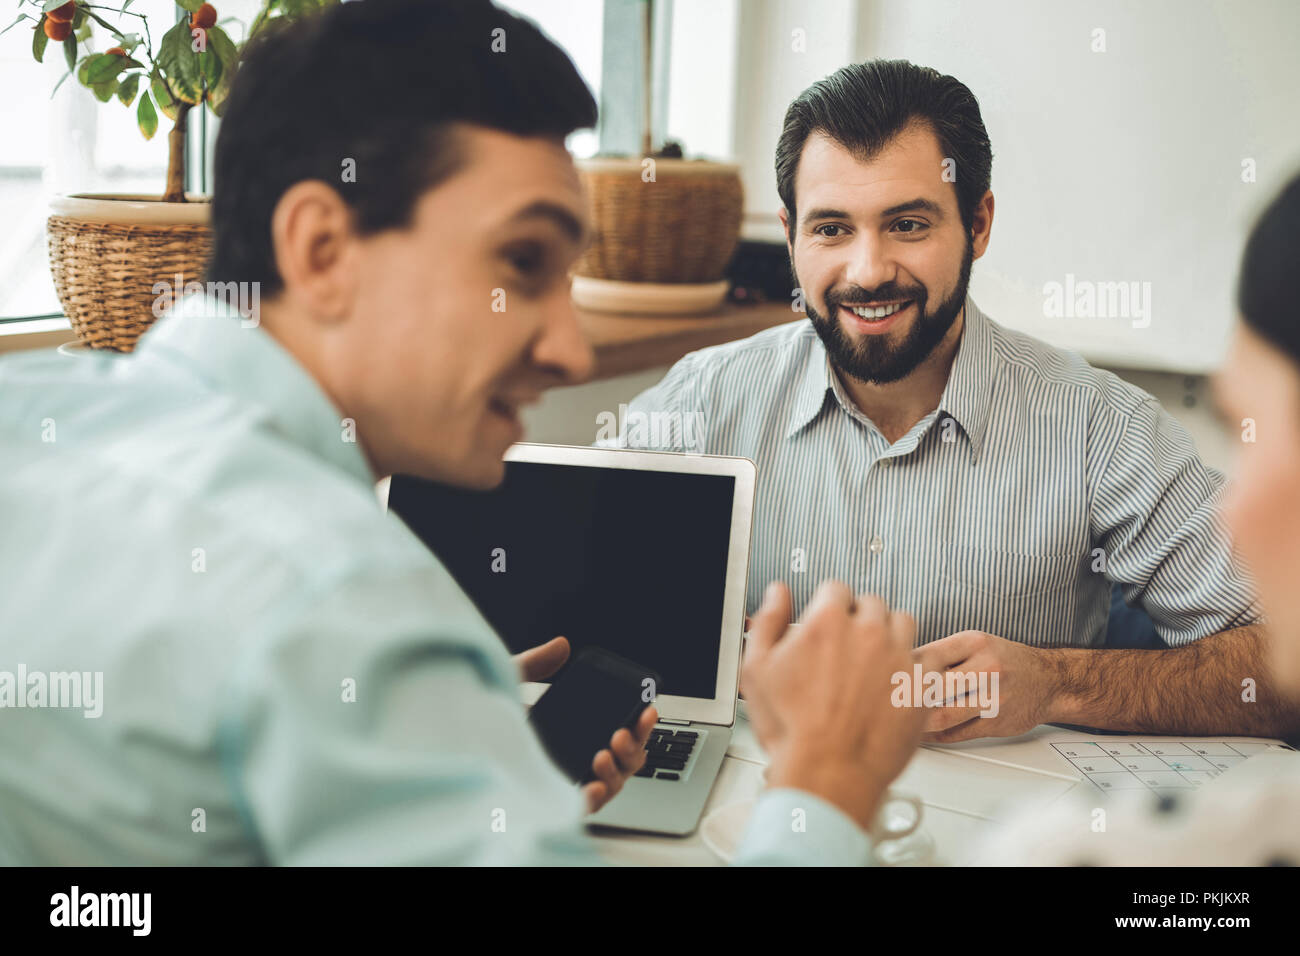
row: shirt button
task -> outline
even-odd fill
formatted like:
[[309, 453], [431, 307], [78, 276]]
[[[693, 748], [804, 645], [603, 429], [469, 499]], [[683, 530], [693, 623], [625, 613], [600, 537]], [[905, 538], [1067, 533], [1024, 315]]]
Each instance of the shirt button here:
[[869, 550], [874, 554], [882, 553], [884, 546], [883, 540], [877, 535], [872, 537], [869, 544]]

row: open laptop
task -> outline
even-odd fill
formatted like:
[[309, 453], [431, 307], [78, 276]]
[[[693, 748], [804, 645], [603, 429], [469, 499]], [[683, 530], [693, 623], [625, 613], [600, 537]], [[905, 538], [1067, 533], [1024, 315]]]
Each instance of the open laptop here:
[[507, 451], [505, 481], [492, 491], [465, 490], [405, 476], [392, 478], [386, 503], [439, 558], [514, 654], [563, 634], [575, 653], [589, 643], [602, 646], [659, 672], [662, 682], [655, 703], [661, 717], [648, 745], [647, 766], [614, 799], [586, 821], [594, 825], [678, 835], [694, 832], [724, 758], [735, 722], [755, 473], [753, 462], [740, 458], [524, 443]]

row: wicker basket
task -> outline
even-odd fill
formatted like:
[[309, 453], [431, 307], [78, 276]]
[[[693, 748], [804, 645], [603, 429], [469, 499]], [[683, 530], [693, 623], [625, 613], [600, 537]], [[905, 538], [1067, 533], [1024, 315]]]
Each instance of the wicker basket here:
[[657, 283], [708, 283], [720, 280], [738, 242], [743, 206], [743, 193], [738, 166], [697, 160], [655, 159], [653, 182], [644, 181], [642, 158], [581, 160], [578, 166], [589, 196], [595, 238], [575, 268], [578, 275], [597, 279]]
[[[55, 291], [76, 335], [90, 347], [130, 352], [140, 335], [155, 321], [156, 283], [168, 283], [167, 288], [179, 292], [189, 282], [201, 282], [210, 246], [210, 229], [206, 223], [208, 208], [203, 196], [190, 203], [163, 203], [138, 197], [81, 197], [62, 197], [54, 203], [55, 212], [47, 221], [47, 242]], [[160, 221], [170, 218], [190, 221]]]

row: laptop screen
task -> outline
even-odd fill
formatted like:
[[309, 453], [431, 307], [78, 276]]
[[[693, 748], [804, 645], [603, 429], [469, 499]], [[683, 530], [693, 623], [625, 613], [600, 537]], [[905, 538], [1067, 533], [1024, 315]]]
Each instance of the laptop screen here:
[[735, 477], [508, 460], [504, 482], [492, 491], [469, 491], [401, 475], [392, 478], [388, 505], [438, 557], [514, 653], [562, 635], [569, 639], [574, 654], [588, 644], [599, 645], [658, 671], [663, 682], [657, 693], [713, 699], [716, 687]]

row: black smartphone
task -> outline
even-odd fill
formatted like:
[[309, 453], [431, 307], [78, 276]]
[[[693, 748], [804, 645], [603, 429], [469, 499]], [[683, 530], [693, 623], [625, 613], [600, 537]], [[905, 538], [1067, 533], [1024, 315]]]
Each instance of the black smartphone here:
[[575, 782], [584, 783], [596, 779], [591, 764], [598, 751], [608, 748], [611, 736], [621, 727], [633, 728], [645, 709], [653, 700], [660, 682], [659, 675], [650, 669], [600, 647], [589, 646], [584, 648], [555, 675], [551, 686], [532, 707], [529, 720], [551, 759]]

